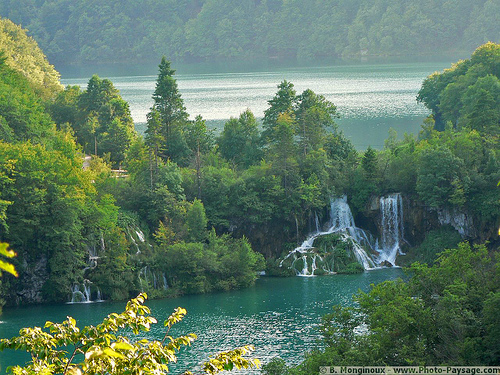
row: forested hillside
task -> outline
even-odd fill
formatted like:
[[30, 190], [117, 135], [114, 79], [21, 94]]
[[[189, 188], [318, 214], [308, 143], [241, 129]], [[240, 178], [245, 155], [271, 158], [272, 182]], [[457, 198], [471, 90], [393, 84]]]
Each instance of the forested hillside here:
[[500, 37], [500, 4], [494, 0], [459, 1], [447, 0], [408, 1], [402, 0], [335, 0], [327, 1], [305, 0], [171, 0], [105, 1], [83, 0], [76, 2], [69, 0], [44, 1], [26, 0], [0, 0], [0, 15], [28, 29], [52, 62], [59, 67], [69, 64], [137, 63], [156, 62], [163, 54], [174, 60], [200, 61], [209, 60], [274, 59], [301, 60], [349, 58], [364, 56], [404, 56], [454, 54], [468, 55], [479, 45], [488, 41], [498, 42]]

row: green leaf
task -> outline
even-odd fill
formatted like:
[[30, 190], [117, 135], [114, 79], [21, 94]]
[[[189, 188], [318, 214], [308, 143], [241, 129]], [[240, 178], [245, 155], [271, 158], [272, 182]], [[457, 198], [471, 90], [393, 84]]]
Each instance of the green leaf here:
[[[3, 270], [17, 277], [19, 275], [18, 274], [13, 265], [7, 262], [0, 260], [0, 275], [2, 270]], [[16, 257], [16, 253], [13, 251], [8, 249], [8, 244], [6, 243], [0, 243], [0, 255], [2, 255], [8, 258]]]
[[116, 350], [134, 350], [135, 348], [134, 346], [128, 343], [124, 342], [116, 342], [111, 345], [112, 348]]
[[103, 353], [108, 356], [111, 357], [123, 359], [126, 357], [124, 355], [118, 352], [117, 352], [111, 348], [108, 347], [103, 349]]

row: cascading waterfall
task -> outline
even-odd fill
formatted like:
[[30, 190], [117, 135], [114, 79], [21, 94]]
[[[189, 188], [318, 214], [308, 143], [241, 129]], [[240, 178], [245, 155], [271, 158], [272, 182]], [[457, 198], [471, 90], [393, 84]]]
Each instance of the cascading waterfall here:
[[[323, 260], [320, 255], [315, 253], [313, 245], [316, 238], [330, 234], [337, 233], [341, 234], [341, 239], [345, 242], [349, 242], [352, 246], [354, 255], [358, 261], [366, 269], [371, 269], [375, 267], [374, 262], [361, 246], [359, 242], [368, 237], [363, 230], [355, 226], [353, 217], [347, 201], [347, 196], [332, 200], [330, 208], [330, 225], [328, 230], [323, 232], [319, 231], [310, 236], [298, 247], [292, 251], [280, 262], [280, 267], [287, 258], [293, 258], [292, 264], [292, 268], [299, 259], [303, 262], [303, 267], [301, 271], [297, 271], [297, 276], [314, 276], [314, 273], [317, 269], [317, 259]], [[334, 273], [327, 267], [323, 267], [323, 271], [327, 273]]]
[[379, 266], [388, 262], [391, 266], [395, 266], [396, 258], [398, 254], [404, 255], [401, 250], [401, 245], [404, 240], [403, 212], [402, 199], [400, 194], [393, 194], [386, 197], [380, 197], [381, 223], [382, 232], [381, 235], [380, 247], [375, 247], [379, 255], [375, 261]]
[[[349, 244], [353, 255], [366, 271], [383, 266], [395, 266], [397, 254], [402, 254], [401, 247], [404, 240], [403, 211], [401, 194], [393, 194], [386, 197], [380, 197], [381, 221], [381, 237], [380, 241], [376, 239], [367, 231], [356, 227], [352, 213], [348, 204], [346, 196], [332, 200], [330, 207], [330, 224], [327, 231], [322, 232], [318, 229], [315, 233], [309, 236], [303, 243], [288, 254], [280, 263], [280, 268], [286, 259], [293, 259], [290, 267], [296, 270], [297, 276], [314, 276], [318, 261], [323, 261], [322, 271], [326, 273], [333, 273], [333, 265], [324, 264], [322, 257], [315, 252], [314, 241], [319, 237], [334, 233], [338, 233], [343, 242]], [[369, 250], [374, 256], [372, 257], [365, 249]]]
[[[92, 300], [91, 286], [92, 282], [86, 278], [82, 283], [74, 283], [71, 289], [71, 299], [69, 303], [79, 303], [102, 302], [102, 298], [100, 289], [94, 285], [93, 288], [96, 293], [96, 299]], [[83, 270], [83, 275], [85, 276], [86, 271], [94, 269], [97, 267], [100, 257], [96, 248], [95, 243], [93, 246], [89, 245], [87, 246], [88, 256], [87, 266]], [[103, 253], [105, 250], [105, 244], [102, 232], [98, 242]]]
[[[91, 288], [92, 282], [86, 279], [81, 284], [75, 283], [72, 288], [72, 295], [71, 299], [70, 304], [78, 303], [82, 303], [101, 302], [103, 301], [101, 297], [101, 292], [99, 288], [95, 286], [94, 287], [96, 290], [96, 299], [92, 301], [92, 295]], [[80, 289], [81, 286], [81, 291]]]
[[[71, 294], [70, 303], [81, 303], [98, 302], [103, 301], [100, 289], [89, 280], [86, 279], [82, 282], [76, 282], [71, 285]], [[102, 232], [99, 238], [90, 238], [87, 248], [88, 254], [88, 260], [83, 272], [83, 277], [89, 277], [87, 271], [95, 269], [102, 255], [106, 250], [106, 244]], [[141, 250], [152, 246], [146, 239], [145, 235], [137, 225], [129, 225], [125, 229], [131, 244], [135, 247], [136, 255], [141, 254]], [[139, 272], [139, 280], [142, 286], [143, 282], [152, 284], [155, 289], [167, 289], [168, 287], [165, 275], [154, 272], [152, 272], [146, 267]]]
[[152, 247], [152, 245], [147, 242], [145, 238], [145, 236], [141, 229], [134, 225], [135, 226], [128, 226], [126, 229], [129, 238], [136, 249], [136, 255], [142, 254], [141, 253], [141, 247], [148, 246], [148, 247]]

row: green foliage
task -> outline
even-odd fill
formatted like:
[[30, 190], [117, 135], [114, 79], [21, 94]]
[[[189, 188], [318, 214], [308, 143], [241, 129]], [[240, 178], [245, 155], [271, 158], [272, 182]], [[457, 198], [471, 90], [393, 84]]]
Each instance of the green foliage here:
[[355, 1], [341, 0], [333, 2], [268, 0], [256, 2], [249, 0], [230, 2], [219, 0], [185, 0], [181, 2], [153, 0], [119, 4], [107, 1], [98, 5], [90, 0], [81, 1], [73, 7], [68, 0], [51, 1], [4, 1], [0, 7], [0, 14], [28, 28], [52, 62], [58, 65], [108, 63], [153, 63], [166, 54], [178, 60], [196, 61], [261, 60], [265, 58], [306, 61], [373, 56], [399, 56], [460, 53], [471, 50], [489, 40], [498, 41], [498, 23], [495, 16], [500, 8], [496, 1], [487, 0], [459, 3], [442, 0], [420, 3], [410, 3], [402, 1]]
[[55, 121], [71, 121], [75, 115], [75, 122], [71, 123], [79, 143], [83, 146], [85, 152], [100, 156], [110, 153], [109, 158], [113, 165], [119, 166], [124, 162], [125, 156], [136, 135], [128, 104], [121, 97], [118, 91], [108, 79], [101, 80], [97, 75], [93, 75], [88, 82], [86, 90], [79, 94], [75, 88], [67, 87], [64, 94], [60, 94], [51, 107]]
[[206, 239], [207, 235], [207, 220], [204, 207], [202, 202], [196, 199], [195, 199], [191, 206], [187, 211], [186, 216], [186, 222], [188, 229], [187, 228], [188, 235], [188, 239], [193, 242], [202, 242]]
[[336, 131], [337, 127], [333, 119], [339, 117], [334, 104], [326, 100], [324, 96], [315, 94], [312, 90], [306, 90], [297, 98], [298, 104], [295, 111], [295, 115], [297, 122], [297, 129], [296, 133], [300, 139], [299, 143], [305, 157], [310, 151], [317, 150], [323, 147], [327, 131]]
[[241, 113], [238, 119], [232, 118], [225, 123], [223, 132], [218, 140], [219, 150], [223, 157], [234, 164], [243, 168], [247, 168], [251, 165], [255, 164], [259, 162], [262, 154], [258, 146], [259, 132], [257, 122], [253, 114], [250, 110], [246, 110], [245, 112]]
[[190, 151], [185, 139], [184, 130], [188, 121], [188, 115], [185, 109], [181, 95], [178, 91], [177, 82], [173, 77], [175, 70], [171, 69], [170, 62], [163, 55], [159, 68], [159, 72], [153, 97], [154, 103], [148, 116], [148, 128], [146, 131], [146, 144], [151, 147], [156, 157], [161, 156], [165, 161], [169, 158], [180, 163], [185, 163], [190, 153]]
[[5, 18], [0, 20], [0, 49], [6, 57], [5, 63], [14, 70], [22, 74], [28, 81], [35, 91], [45, 99], [51, 98], [63, 88], [59, 81], [60, 75], [48, 61], [35, 40], [27, 35], [26, 30], [15, 24], [11, 21]]
[[422, 102], [432, 111], [436, 130], [444, 130], [446, 121], [451, 121], [454, 127], [464, 127], [476, 130], [493, 137], [499, 138], [498, 125], [500, 114], [498, 110], [500, 103], [500, 86], [499, 81], [500, 71], [498, 63], [500, 56], [500, 45], [489, 42], [477, 48], [469, 60], [461, 61], [450, 68], [441, 73], [434, 73], [425, 80], [419, 93], [417, 99]]
[[7, 178], [2, 182], [1, 198], [13, 203], [7, 207], [6, 215], [9, 232], [1, 235], [2, 239], [9, 242], [18, 252], [20, 260], [45, 259], [50, 263], [50, 273], [47, 282], [53, 298], [59, 299], [65, 295], [72, 279], [81, 272], [79, 268], [82, 262], [83, 250], [81, 245], [82, 229], [88, 200], [95, 191], [88, 176], [81, 168], [81, 161], [74, 155], [70, 157], [59, 151], [49, 151], [44, 146], [27, 143], [17, 144], [0, 143], [0, 155], [2, 174]]
[[461, 206], [464, 202], [463, 191], [456, 191], [464, 187], [464, 179], [461, 175], [463, 168], [462, 160], [454, 156], [448, 148], [426, 148], [420, 155], [420, 159], [417, 177], [416, 189], [421, 199], [432, 208], [437, 208], [446, 205], [456, 205]]
[[410, 269], [411, 278], [407, 281], [397, 280], [373, 285], [368, 293], [360, 292], [353, 298], [357, 303], [355, 307], [334, 306], [333, 312], [324, 317], [321, 327], [323, 338], [324, 350], [316, 350], [307, 355], [305, 361], [296, 367], [283, 370], [277, 373], [298, 374], [313, 374], [319, 372], [319, 366], [341, 365], [416, 366], [440, 364], [469, 366], [476, 365], [494, 365], [498, 362], [500, 353], [497, 343], [492, 341], [499, 328], [499, 321], [492, 308], [498, 304], [498, 259], [489, 255], [484, 245], [471, 247], [468, 243], [460, 243], [456, 249], [443, 251], [433, 266], [416, 263]]
[[14, 142], [30, 140], [33, 142], [40, 142], [45, 141], [53, 135], [53, 126], [50, 120], [50, 116], [46, 114], [41, 100], [39, 96], [33, 88], [31, 83], [20, 73], [9, 67], [5, 60], [0, 60], [0, 139], [10, 142]]
[[[3, 260], [0, 260], [0, 276], [2, 271], [8, 272], [9, 273], [17, 277], [19, 275], [18, 274], [13, 265]], [[16, 253], [13, 251], [8, 249], [8, 244], [4, 243], [0, 243], [0, 255], [7, 258], [12, 258], [16, 256]]]
[[[177, 362], [177, 354], [183, 347], [188, 346], [196, 339], [195, 333], [172, 338], [169, 333], [172, 326], [181, 321], [186, 314], [186, 310], [179, 307], [164, 322], [166, 330], [162, 340], [149, 340], [143, 337], [144, 332], [149, 332], [157, 320], [150, 315], [150, 309], [143, 304], [148, 295], [142, 293], [136, 298], [129, 301], [124, 312], [119, 314], [115, 313], [109, 314], [99, 325], [78, 328], [74, 319], [70, 317], [62, 323], [55, 323], [47, 321], [44, 327], [22, 328], [19, 336], [8, 339], [0, 339], [0, 350], [11, 349], [29, 352], [32, 360], [24, 366], [18, 365], [11, 368], [13, 374], [118, 374], [151, 374], [168, 373], [170, 364]], [[208, 374], [216, 374], [223, 370], [242, 369], [259, 367], [260, 363], [257, 359], [248, 359], [243, 356], [253, 350], [253, 346], [245, 346], [230, 351], [219, 353], [203, 364], [203, 371]]]
[[404, 263], [408, 265], [416, 261], [432, 265], [444, 249], [451, 249], [456, 247], [461, 240], [459, 233], [451, 227], [444, 226], [444, 227], [432, 230], [426, 233], [424, 241], [418, 246], [414, 248], [403, 259]]
[[264, 269], [264, 260], [262, 255], [254, 252], [246, 239], [234, 239], [227, 235], [218, 237], [212, 229], [205, 244], [199, 242], [187, 243], [183, 242], [161, 245], [159, 249], [162, 259], [166, 259], [161, 267], [165, 272], [169, 285], [183, 293], [204, 293], [216, 290], [228, 290], [251, 286], [257, 278], [257, 272]]
[[265, 139], [273, 139], [277, 137], [275, 134], [273, 137], [274, 128], [277, 124], [279, 117], [283, 115], [287, 115], [292, 116], [294, 108], [296, 104], [297, 98], [295, 90], [293, 89], [294, 85], [290, 82], [285, 80], [277, 86], [278, 90], [274, 97], [268, 101], [269, 108], [264, 111], [263, 126], [264, 130], [262, 136]]
[[284, 360], [280, 358], [273, 358], [270, 362], [262, 366], [262, 371], [263, 375], [284, 375], [286, 372], [287, 368], [286, 364]]

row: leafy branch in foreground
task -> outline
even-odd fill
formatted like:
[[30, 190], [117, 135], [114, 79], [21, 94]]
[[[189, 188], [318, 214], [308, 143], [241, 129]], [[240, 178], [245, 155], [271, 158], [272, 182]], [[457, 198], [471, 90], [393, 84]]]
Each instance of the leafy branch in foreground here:
[[[17, 277], [19, 275], [18, 274], [13, 265], [0, 259], [0, 276], [2, 271], [5, 271]], [[0, 243], [0, 255], [1, 255], [8, 258], [12, 258], [16, 256], [16, 253], [8, 248], [8, 244], [6, 243]]]
[[[96, 326], [87, 326], [80, 330], [76, 325], [75, 319], [69, 317], [62, 323], [46, 322], [44, 329], [38, 327], [21, 329], [19, 336], [8, 339], [0, 339], [0, 350], [8, 349], [28, 351], [32, 359], [25, 367], [15, 366], [9, 369], [14, 374], [61, 374], [65, 375], [100, 374], [163, 374], [169, 371], [169, 363], [177, 363], [177, 352], [184, 346], [190, 345], [196, 338], [195, 333], [175, 338], [169, 335], [170, 328], [185, 316], [187, 310], [178, 307], [163, 324], [168, 328], [162, 341], [142, 339], [135, 341], [130, 338], [130, 330], [134, 335], [149, 331], [152, 325], [158, 321], [150, 315], [150, 309], [144, 305], [147, 295], [143, 293], [136, 298], [129, 301], [124, 312], [120, 314], [112, 313]], [[256, 367], [260, 366], [259, 360], [242, 358], [254, 348], [250, 345], [229, 351], [217, 354], [204, 364], [203, 371], [211, 375], [226, 370]], [[76, 362], [76, 358], [81, 358], [82, 362]]]

